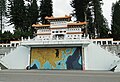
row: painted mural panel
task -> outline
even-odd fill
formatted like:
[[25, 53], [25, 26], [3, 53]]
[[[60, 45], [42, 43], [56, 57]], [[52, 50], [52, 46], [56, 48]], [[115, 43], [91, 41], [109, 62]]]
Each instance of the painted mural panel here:
[[30, 63], [31, 65], [31, 69], [77, 69], [82, 70], [82, 51], [81, 49], [83, 48], [79, 47], [77, 48], [31, 48], [31, 59]]

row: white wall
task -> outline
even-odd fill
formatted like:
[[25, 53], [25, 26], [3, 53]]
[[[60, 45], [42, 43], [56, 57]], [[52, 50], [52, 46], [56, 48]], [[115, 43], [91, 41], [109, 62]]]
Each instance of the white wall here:
[[116, 55], [114, 55], [106, 50], [97, 45], [93, 43], [91, 43], [86, 47], [84, 49], [85, 54], [84, 52], [85, 58], [85, 70], [110, 70], [111, 69], [111, 65], [115, 63], [114, 62], [118, 61], [119, 60], [120, 60]]
[[[99, 46], [95, 44], [91, 43], [88, 46], [84, 47], [84, 51], [85, 63], [85, 70], [109, 70], [111, 69], [111, 65], [115, 63], [115, 61], [116, 61], [120, 60], [118, 57], [109, 52], [105, 50]], [[1, 59], [0, 62], [1, 63], [9, 69], [26, 69], [26, 66], [30, 65], [29, 64], [30, 52], [30, 48], [28, 47], [22, 46], [20, 46], [13, 51]]]
[[28, 47], [22, 46], [17, 47], [14, 51], [13, 51], [1, 59], [3, 65], [7, 66], [8, 69], [25, 69], [27, 65], [28, 67], [29, 63], [29, 59], [30, 53], [30, 48]]

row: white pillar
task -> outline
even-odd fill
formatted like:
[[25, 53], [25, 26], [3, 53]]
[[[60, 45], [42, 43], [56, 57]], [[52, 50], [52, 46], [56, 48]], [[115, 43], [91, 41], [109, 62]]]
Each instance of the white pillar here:
[[57, 39], [58, 41], [58, 37], [57, 35]]
[[103, 41], [100, 41], [100, 45], [103, 45]]
[[30, 36], [28, 36], [28, 41], [30, 41]]
[[21, 37], [22, 42], [23, 41], [23, 37]]
[[108, 45], [108, 41], [106, 41], [106, 45]]
[[7, 55], [6, 51], [5, 53], [5, 57]]

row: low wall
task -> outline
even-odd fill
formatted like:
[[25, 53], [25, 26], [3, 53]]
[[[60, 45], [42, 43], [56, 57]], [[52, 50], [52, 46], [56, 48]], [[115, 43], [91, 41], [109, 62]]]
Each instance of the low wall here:
[[114, 53], [120, 57], [120, 45], [102, 45], [101, 47], [105, 49], [109, 49], [107, 50], [111, 52]]
[[117, 56], [109, 52], [107, 52], [109, 51], [102, 48], [101, 47], [101, 46], [91, 43], [91, 44], [86, 47], [84, 47], [84, 51], [85, 63], [85, 70], [110, 70], [112, 65], [114, 65], [114, 63], [115, 63], [119, 60], [120, 60]]
[[17, 47], [0, 47], [0, 59], [4, 56], [9, 53]]
[[30, 56], [29, 58], [30, 54], [30, 48], [25, 46], [20, 46], [18, 47], [11, 52], [5, 56], [0, 60], [0, 63], [6, 67], [6, 68], [11, 69], [26, 69], [26, 68], [29, 64], [29, 60]]

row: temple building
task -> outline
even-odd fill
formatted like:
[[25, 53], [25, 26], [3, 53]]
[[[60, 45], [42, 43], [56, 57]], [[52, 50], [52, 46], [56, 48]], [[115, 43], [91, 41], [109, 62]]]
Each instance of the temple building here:
[[67, 39], [68, 40], [78, 39], [82, 39], [86, 38], [84, 37], [86, 25], [88, 23], [84, 22], [71, 22], [71, 16], [67, 16], [63, 17], [48, 17], [44, 18], [46, 19], [51, 23], [49, 24], [44, 24], [46, 25], [42, 24], [35, 24], [31, 25], [37, 30], [36, 36], [37, 35], [36, 39], [37, 38], [41, 40], [63, 40]]

